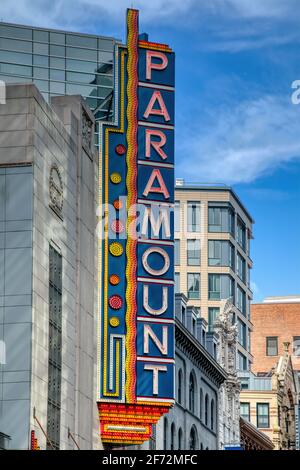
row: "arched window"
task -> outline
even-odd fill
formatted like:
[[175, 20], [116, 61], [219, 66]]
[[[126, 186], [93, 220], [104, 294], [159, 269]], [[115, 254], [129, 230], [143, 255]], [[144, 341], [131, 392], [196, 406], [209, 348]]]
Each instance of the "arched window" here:
[[209, 403], [208, 405], [209, 398], [208, 400], [208, 396], [206, 393], [205, 398], [205, 425], [208, 426], [208, 409]]
[[189, 445], [189, 449], [192, 450], [196, 450], [197, 448], [197, 441], [198, 441], [196, 428], [193, 426], [191, 429], [190, 434]]
[[200, 414], [199, 412], [200, 416], [200, 420], [202, 421], [203, 417], [203, 391], [201, 387], [200, 392]]
[[178, 384], [177, 395], [177, 399], [178, 403], [182, 404], [182, 388], [183, 376], [181, 368], [178, 373]]
[[173, 450], [175, 449], [175, 425], [176, 424], [172, 423], [171, 428], [171, 442], [170, 449]]
[[182, 443], [183, 437], [183, 433], [181, 428], [179, 428], [178, 435], [178, 450], [182, 450], [183, 446], [183, 441]]
[[191, 371], [190, 375], [189, 384], [189, 411], [192, 411], [190, 412], [195, 413], [195, 403], [196, 385], [195, 378], [193, 373]]
[[201, 450], [203, 450], [203, 444], [201, 442], [200, 449]]
[[168, 450], [167, 447], [167, 442], [168, 426], [168, 422], [167, 418], [164, 418], [164, 450]]
[[211, 401], [210, 419], [211, 423], [211, 430], [215, 429], [214, 428], [214, 410], [215, 406], [213, 398]]

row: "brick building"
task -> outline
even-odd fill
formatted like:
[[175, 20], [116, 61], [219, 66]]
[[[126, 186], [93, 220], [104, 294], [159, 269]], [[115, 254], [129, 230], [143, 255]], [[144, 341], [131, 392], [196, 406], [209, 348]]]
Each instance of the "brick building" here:
[[300, 296], [291, 296], [287, 297], [267, 297], [262, 304], [252, 304], [251, 309], [251, 318], [253, 325], [253, 332], [251, 338], [251, 351], [253, 355], [253, 363], [252, 368], [253, 372], [268, 372], [278, 361], [279, 357], [283, 354], [283, 343], [289, 341], [293, 367], [295, 371], [300, 371]]

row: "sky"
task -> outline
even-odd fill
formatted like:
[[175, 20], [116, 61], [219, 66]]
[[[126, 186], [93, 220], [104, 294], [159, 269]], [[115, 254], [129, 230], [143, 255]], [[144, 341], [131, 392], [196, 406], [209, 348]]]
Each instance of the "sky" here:
[[4, 21], [112, 36], [125, 41], [125, 14], [127, 6], [140, 9], [140, 32], [148, 32], [150, 40], [169, 44], [176, 51], [176, 176], [190, 182], [224, 183], [234, 188], [255, 221], [251, 255], [254, 265], [251, 275], [254, 301], [259, 302], [266, 296], [300, 294], [300, 209], [300, 104], [294, 104], [292, 98], [292, 83], [300, 78], [300, 10], [298, 0], [108, 0], [1, 0], [0, 19]]

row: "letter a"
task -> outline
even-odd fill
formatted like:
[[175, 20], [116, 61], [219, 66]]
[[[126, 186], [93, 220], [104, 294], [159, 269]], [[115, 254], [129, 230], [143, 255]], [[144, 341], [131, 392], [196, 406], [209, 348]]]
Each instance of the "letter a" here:
[[[170, 121], [170, 117], [160, 91], [154, 91], [148, 105], [144, 114], [144, 118], [148, 119], [149, 115], [154, 115], [163, 116], [165, 120], [166, 121]], [[153, 107], [157, 101], [159, 105], [159, 109]]]
[[[143, 193], [143, 194], [146, 198], [150, 192], [156, 193], [160, 193], [164, 195], [165, 199], [169, 199], [170, 195], [168, 191], [159, 169], [153, 169], [153, 170]], [[157, 178], [158, 184], [159, 182], [159, 187], [156, 187], [152, 185]]]

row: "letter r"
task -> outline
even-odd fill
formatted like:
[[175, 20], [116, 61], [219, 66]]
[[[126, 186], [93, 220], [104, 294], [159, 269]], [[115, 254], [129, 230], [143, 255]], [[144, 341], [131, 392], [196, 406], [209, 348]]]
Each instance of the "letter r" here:
[[[165, 144], [166, 142], [166, 136], [164, 132], [159, 130], [154, 130], [146, 129], [146, 157], [150, 159], [151, 153], [151, 145], [154, 149], [163, 160], [167, 158], [166, 154], [162, 148]], [[151, 140], [151, 136], [156, 136], [160, 138], [160, 140], [158, 141]]]

